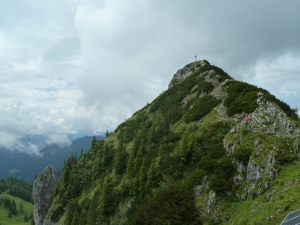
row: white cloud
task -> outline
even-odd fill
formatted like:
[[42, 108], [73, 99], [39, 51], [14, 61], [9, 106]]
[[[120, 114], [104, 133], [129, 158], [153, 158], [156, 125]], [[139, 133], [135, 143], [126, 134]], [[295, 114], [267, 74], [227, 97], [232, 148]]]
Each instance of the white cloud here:
[[58, 146], [62, 148], [63, 147], [69, 146], [71, 143], [66, 134], [61, 134], [57, 133], [55, 134], [50, 134], [46, 140], [45, 142], [48, 144], [58, 144]]
[[31, 155], [39, 156], [43, 156], [42, 155], [39, 151], [40, 150], [39, 146], [36, 145], [30, 142], [23, 142], [21, 137], [13, 133], [9, 133], [6, 131], [4, 132], [0, 131], [1, 140], [0, 143], [0, 147], [3, 148], [11, 150], [16, 150], [21, 152], [25, 152]]
[[253, 79], [248, 79], [248, 81], [260, 87], [262, 87], [268, 90], [273, 94], [283, 100], [287, 102], [294, 108], [296, 107], [298, 103], [300, 98], [299, 94], [300, 86], [300, 79], [299, 75], [300, 73], [300, 57], [296, 54], [290, 52], [286, 52], [280, 56], [273, 59], [262, 60], [258, 62], [252, 71], [250, 75]]
[[[193, 56], [197, 54], [199, 59], [207, 59], [212, 63], [222, 68], [234, 77], [267, 89], [281, 99], [296, 107], [299, 101], [299, 73], [300, 29], [294, 24], [299, 18], [298, 10], [300, 3], [294, 1], [284, 5], [278, 0], [238, 2], [231, 0], [225, 2], [220, 0], [213, 2], [191, 0], [187, 2], [179, 1], [170, 2], [129, 0], [125, 2], [120, 0], [101, 1], [89, 0], [85, 1], [73, 0], [43, 2], [35, 0], [0, 3], [0, 91], [0, 117], [0, 133], [6, 139], [0, 138], [0, 145], [15, 148], [21, 137], [27, 134], [49, 134], [48, 142], [68, 143], [65, 134], [86, 131], [93, 133], [112, 129], [165, 90], [174, 73], [186, 64], [194, 60]], [[31, 152], [36, 152], [35, 147], [30, 146]]]

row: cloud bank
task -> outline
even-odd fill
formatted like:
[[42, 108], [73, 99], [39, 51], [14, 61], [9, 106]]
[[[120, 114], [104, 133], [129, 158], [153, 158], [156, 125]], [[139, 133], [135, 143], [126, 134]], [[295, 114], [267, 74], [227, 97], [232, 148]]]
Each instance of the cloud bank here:
[[205, 59], [222, 68], [233, 77], [267, 89], [272, 93], [295, 108], [299, 102], [300, 78], [299, 74], [300, 28], [295, 24], [300, 18], [298, 11], [300, 2], [294, 1], [284, 2], [277, 0], [238, 2], [231, 0], [225, 2], [220, 0], [211, 2], [194, 0], [166, 2], [156, 0], [150, 1], [129, 0], [125, 2], [120, 0], [100, 1], [89, 0], [85, 1], [59, 1], [43, 2], [35, 0], [0, 3], [0, 91], [0, 146], [38, 154], [38, 145], [28, 143], [22, 146], [20, 141], [26, 135], [45, 134], [47, 143], [69, 144], [68, 134], [81, 133], [94, 134], [108, 130], [112, 131], [122, 122], [165, 90], [174, 73], [186, 64], [194, 60], [194, 54], [199, 59]]

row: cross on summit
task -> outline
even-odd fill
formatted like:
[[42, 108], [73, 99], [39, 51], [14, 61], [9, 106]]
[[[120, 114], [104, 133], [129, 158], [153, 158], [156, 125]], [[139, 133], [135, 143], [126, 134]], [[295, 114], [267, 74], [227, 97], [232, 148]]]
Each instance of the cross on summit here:
[[195, 54], [194, 58], [195, 56], [195, 62], [197, 57]]

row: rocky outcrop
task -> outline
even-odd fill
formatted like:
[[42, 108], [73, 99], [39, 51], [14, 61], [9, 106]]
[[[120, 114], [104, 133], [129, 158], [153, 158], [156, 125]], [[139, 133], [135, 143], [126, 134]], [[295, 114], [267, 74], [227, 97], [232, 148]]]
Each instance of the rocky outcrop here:
[[187, 65], [181, 69], [178, 70], [174, 75], [168, 87], [168, 88], [172, 87], [173, 83], [177, 80], [182, 80], [189, 76], [190, 75], [195, 71], [195, 68], [197, 68], [203, 65], [205, 65], [205, 62], [201, 60], [197, 61], [196, 61]]
[[259, 167], [260, 166], [254, 164], [253, 162], [249, 161], [248, 165], [247, 166], [247, 170], [246, 172], [247, 176], [247, 180], [249, 183], [261, 181], [262, 179], [263, 169]]
[[257, 94], [258, 97], [257, 102], [258, 105], [262, 105], [264, 102], [265, 101], [263, 93], [259, 92]]
[[[277, 160], [283, 155], [282, 151], [286, 151], [286, 149], [290, 149], [289, 152], [299, 156], [300, 158], [300, 143], [298, 139], [300, 131], [281, 108], [275, 103], [266, 101], [262, 92], [257, 92], [257, 108], [250, 114], [251, 118], [250, 122], [247, 123], [247, 114], [243, 113], [234, 115], [233, 117], [229, 118], [237, 123], [226, 136], [223, 141], [224, 148], [226, 149], [229, 156], [232, 156], [236, 150], [241, 146], [247, 146], [252, 152], [249, 160], [242, 162], [232, 157], [232, 161], [236, 168], [236, 173], [234, 177], [234, 183], [236, 187], [240, 187], [236, 194], [241, 199], [245, 199], [253, 197], [253, 195], [258, 196], [270, 187], [270, 183], [278, 176], [279, 171], [275, 164]], [[249, 137], [252, 136], [253, 140], [249, 142]], [[246, 136], [249, 131], [250, 136]], [[264, 139], [270, 139], [267, 141]]]
[[47, 212], [48, 208], [51, 203], [54, 192], [58, 184], [58, 180], [57, 177], [56, 172], [52, 166], [47, 166], [36, 178], [33, 184], [33, 189], [34, 211], [34, 220], [36, 225], [43, 225], [44, 223], [44, 218]]
[[212, 221], [216, 224], [221, 224], [221, 223], [226, 221], [226, 218], [223, 217], [222, 212], [224, 210], [223, 205], [219, 203], [222, 202], [222, 197], [218, 196], [216, 192], [210, 188], [207, 179], [207, 177], [203, 177], [200, 185], [198, 185], [194, 186], [194, 191], [195, 197], [197, 200], [196, 206], [199, 211], [200, 216], [204, 218], [211, 218], [211, 222]]
[[261, 133], [270, 134], [274, 134], [287, 136], [294, 135], [299, 135], [300, 131], [297, 129], [295, 124], [289, 120], [289, 119], [285, 113], [274, 103], [270, 102], [266, 102], [265, 104], [261, 104], [252, 114], [252, 120], [250, 124], [250, 128], [251, 127], [253, 131]]
[[276, 103], [265, 101], [263, 94], [259, 92], [257, 102], [258, 106], [253, 113], [250, 114], [251, 118], [251, 122], [247, 125], [246, 113], [238, 114], [235, 115], [231, 118], [237, 122], [238, 122], [237, 126], [233, 127], [231, 131], [231, 134], [235, 133], [242, 129], [246, 125], [252, 132], [270, 135], [285, 136], [296, 136], [300, 134], [300, 130], [296, 126], [288, 117], [286, 113], [282, 111]]

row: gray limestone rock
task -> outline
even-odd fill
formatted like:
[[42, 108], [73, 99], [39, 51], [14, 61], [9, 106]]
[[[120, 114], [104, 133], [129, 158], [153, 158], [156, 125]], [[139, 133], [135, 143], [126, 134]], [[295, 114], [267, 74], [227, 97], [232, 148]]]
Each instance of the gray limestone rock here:
[[178, 70], [174, 75], [168, 87], [170, 87], [169, 88], [173, 86], [174, 81], [178, 80], [182, 80], [189, 76], [190, 75], [195, 71], [191, 69], [194, 68], [198, 66], [202, 66], [205, 65], [205, 62], [201, 60], [200, 60], [193, 63], [187, 65], [181, 69]]
[[234, 184], [237, 185], [241, 185], [243, 181], [243, 177], [241, 175], [238, 175], [234, 176]]
[[298, 140], [294, 140], [296, 141], [293, 143], [293, 148], [297, 151], [299, 148], [300, 142]]
[[210, 190], [209, 194], [209, 198], [207, 204], [207, 212], [208, 214], [212, 212], [213, 211], [213, 207], [216, 203], [216, 192], [214, 190]]
[[257, 104], [262, 105], [263, 104], [265, 99], [264, 100], [264, 96], [263, 93], [259, 92], [257, 93], [258, 99], [257, 100]]
[[259, 138], [257, 138], [253, 141], [255, 142], [253, 143], [255, 147], [258, 147], [260, 145], [261, 141]]
[[237, 170], [239, 173], [243, 173], [247, 172], [247, 167], [245, 166], [243, 161], [237, 161], [236, 165], [237, 163]]
[[36, 178], [33, 184], [33, 189], [34, 211], [34, 220], [36, 225], [43, 225], [44, 223], [44, 218], [47, 212], [49, 206], [52, 200], [53, 195], [58, 183], [56, 172], [52, 166], [47, 166]]
[[250, 161], [249, 162], [247, 168], [247, 180], [249, 183], [258, 182], [256, 181], [261, 181], [262, 179], [262, 170], [259, 166], [254, 164]]
[[256, 133], [275, 134], [284, 136], [299, 135], [300, 133], [296, 126], [293, 122], [291, 122], [287, 115], [274, 103], [270, 102], [264, 102], [264, 104], [259, 106], [255, 111], [251, 114], [252, 118], [250, 125], [251, 130]]

